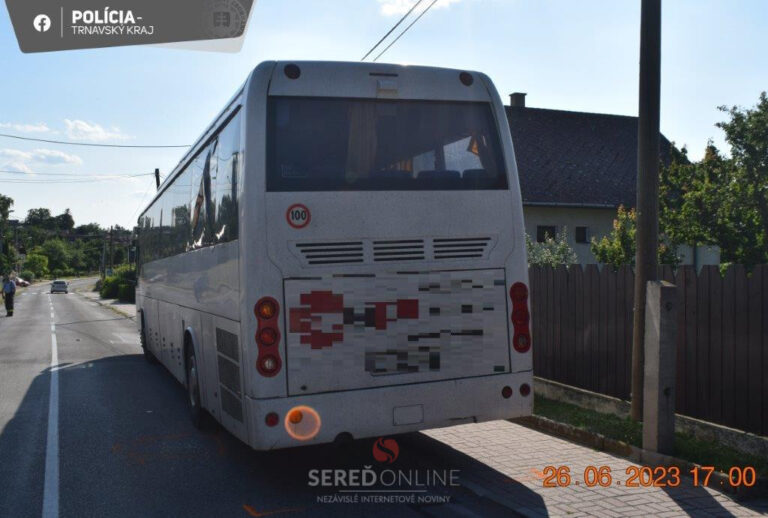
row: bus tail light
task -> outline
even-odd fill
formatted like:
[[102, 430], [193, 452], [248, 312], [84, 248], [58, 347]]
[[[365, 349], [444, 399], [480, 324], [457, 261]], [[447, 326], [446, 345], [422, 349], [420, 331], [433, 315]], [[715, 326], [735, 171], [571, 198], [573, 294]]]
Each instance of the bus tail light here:
[[276, 303], [273, 299], [267, 298], [262, 298], [256, 305], [255, 311], [257, 318], [267, 320], [273, 319], [277, 313], [277, 307]]
[[512, 388], [508, 386], [504, 386], [501, 393], [503, 398], [508, 399], [512, 396], [513, 392]]
[[270, 346], [275, 344], [277, 337], [277, 332], [273, 328], [269, 327], [265, 327], [260, 331], [259, 336], [260, 342], [267, 346]]
[[512, 303], [512, 308], [511, 319], [514, 331], [513, 340], [513, 346], [516, 351], [520, 353], [525, 353], [531, 348], [530, 323], [530, 316], [528, 306], [528, 288], [523, 282], [516, 282], [511, 287], [509, 292]]
[[272, 427], [276, 426], [279, 422], [279, 418], [278, 414], [274, 412], [269, 412], [265, 417], [265, 424], [270, 427]]
[[257, 318], [258, 324], [255, 338], [258, 349], [258, 355], [256, 363], [256, 367], [259, 373], [266, 377], [271, 377], [276, 375], [280, 371], [282, 364], [279, 351], [280, 333], [278, 324], [279, 308], [278, 302], [273, 297], [263, 297], [258, 301], [254, 307], [254, 313]]
[[526, 383], [525, 383], [520, 386], [519, 392], [521, 396], [526, 397], [530, 394], [531, 390], [530, 385]]
[[260, 357], [258, 361], [258, 365], [263, 374], [270, 376], [275, 374], [280, 367], [280, 363], [276, 357], [272, 355], [265, 355]]

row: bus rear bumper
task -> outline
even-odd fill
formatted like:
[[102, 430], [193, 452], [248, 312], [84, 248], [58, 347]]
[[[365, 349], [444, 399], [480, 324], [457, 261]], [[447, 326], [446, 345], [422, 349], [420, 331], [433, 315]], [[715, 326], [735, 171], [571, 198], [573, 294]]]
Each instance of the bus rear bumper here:
[[[355, 439], [402, 433], [467, 423], [519, 417], [532, 414], [533, 404], [533, 379], [531, 371], [481, 377], [366, 389], [273, 399], [255, 399], [246, 397], [250, 422], [249, 445], [258, 450], [268, 450], [332, 442], [342, 433], [349, 433]], [[313, 437], [303, 440], [292, 437], [287, 415], [297, 407], [308, 407], [316, 412], [319, 419], [319, 428]], [[275, 426], [267, 426], [267, 416], [274, 412], [279, 420]], [[510, 387], [513, 394], [505, 399], [502, 394], [503, 387]], [[531, 391], [526, 395], [521, 394], [522, 385], [527, 385]]]

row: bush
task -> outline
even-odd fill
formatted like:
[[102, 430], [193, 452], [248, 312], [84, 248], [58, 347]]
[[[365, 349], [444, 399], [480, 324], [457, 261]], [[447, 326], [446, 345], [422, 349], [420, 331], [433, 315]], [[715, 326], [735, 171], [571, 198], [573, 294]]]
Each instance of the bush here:
[[120, 283], [120, 279], [116, 276], [110, 276], [105, 278], [103, 282], [100, 290], [100, 294], [101, 298], [108, 298], [112, 299], [118, 297], [118, 292]]
[[528, 264], [531, 265], [556, 267], [560, 265], [569, 265], [577, 263], [578, 259], [576, 253], [569, 245], [567, 239], [567, 231], [564, 227], [556, 236], [551, 236], [547, 235], [543, 243], [539, 243], [532, 240], [528, 234], [525, 235], [526, 243]]
[[101, 298], [118, 299], [125, 302], [135, 302], [135, 271], [129, 266], [122, 266], [114, 269], [113, 275], [104, 278], [104, 280], [97, 284]]
[[118, 300], [125, 302], [135, 303], [135, 285], [125, 282], [119, 284], [118, 293]]
[[20, 274], [21, 278], [30, 282], [32, 282], [36, 279], [35, 273], [30, 270], [23, 270]]

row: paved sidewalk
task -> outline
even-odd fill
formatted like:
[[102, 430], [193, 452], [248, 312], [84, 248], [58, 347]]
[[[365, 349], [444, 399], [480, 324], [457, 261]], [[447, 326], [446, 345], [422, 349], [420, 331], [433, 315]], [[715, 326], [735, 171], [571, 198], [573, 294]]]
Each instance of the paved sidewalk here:
[[[685, 516], [700, 517], [723, 516], [760, 516], [768, 513], [768, 500], [736, 502], [724, 494], [712, 489], [694, 486], [691, 476], [682, 476], [680, 485], [676, 488], [626, 487], [626, 468], [634, 464], [628, 460], [553, 437], [507, 421], [494, 421], [487, 423], [464, 425], [424, 432], [429, 436], [455, 448], [469, 457], [488, 466], [487, 470], [473, 470], [462, 474], [462, 484], [526, 516], [538, 517], [549, 516], [601, 516], [614, 518], [633, 516], [657, 516], [662, 517]], [[610, 466], [614, 482], [611, 487], [588, 487], [584, 485], [583, 472], [589, 466]], [[546, 466], [569, 466], [572, 482], [568, 487], [543, 488], [543, 471]]]
[[136, 307], [134, 303], [128, 303], [113, 299], [101, 299], [99, 293], [94, 291], [90, 287], [86, 289], [78, 289], [74, 292], [101, 305], [109, 308], [117, 312], [130, 318], [135, 319], [136, 315]]

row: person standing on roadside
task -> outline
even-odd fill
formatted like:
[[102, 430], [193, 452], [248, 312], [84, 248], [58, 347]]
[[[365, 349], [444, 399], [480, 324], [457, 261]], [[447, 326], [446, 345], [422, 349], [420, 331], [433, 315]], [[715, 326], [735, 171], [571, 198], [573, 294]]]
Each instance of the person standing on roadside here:
[[14, 298], [16, 290], [16, 286], [14, 281], [8, 276], [4, 276], [3, 281], [2, 292], [2, 296], [5, 302], [5, 306], [7, 313], [7, 317], [12, 317], [14, 310]]

